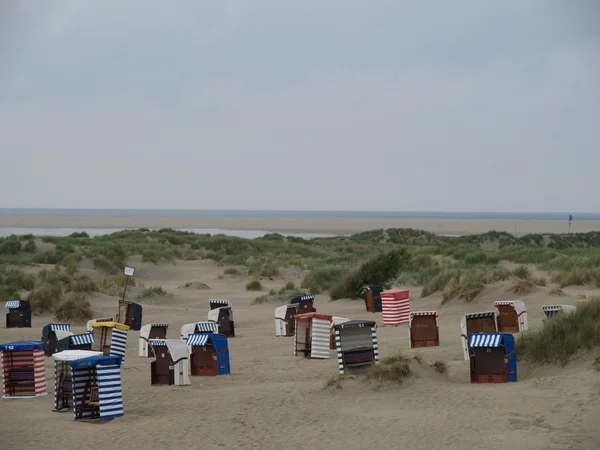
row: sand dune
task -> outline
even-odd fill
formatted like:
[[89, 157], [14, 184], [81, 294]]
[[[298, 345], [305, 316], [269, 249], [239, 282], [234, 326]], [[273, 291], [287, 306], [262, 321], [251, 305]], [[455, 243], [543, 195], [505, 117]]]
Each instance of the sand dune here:
[[[423, 357], [423, 366], [412, 363], [418, 376], [402, 384], [384, 384], [377, 388], [358, 379], [344, 381], [342, 389], [325, 388], [325, 381], [338, 374], [334, 351], [330, 360], [304, 360], [293, 357], [293, 338], [274, 337], [273, 310], [278, 304], [251, 305], [256, 294], [244, 291], [245, 278], [218, 278], [222, 270], [209, 261], [193, 261], [157, 266], [136, 261], [136, 279], [147, 285], [161, 285], [171, 295], [140, 301], [144, 306], [144, 323], [169, 322], [169, 338], [178, 338], [181, 324], [206, 319], [209, 298], [227, 298], [233, 302], [237, 336], [229, 340], [232, 376], [193, 377], [188, 387], [150, 387], [150, 359], [138, 358], [138, 332], [130, 332], [123, 375], [125, 416], [103, 425], [74, 422], [71, 414], [52, 413], [53, 359], [47, 358], [48, 396], [36, 399], [0, 400], [0, 447], [4, 450], [39, 448], [71, 450], [106, 448], [108, 435], [112, 446], [143, 448], [312, 449], [346, 448], [459, 449], [585, 449], [600, 448], [600, 376], [592, 369], [591, 356], [573, 362], [565, 368], [531, 368], [519, 362], [519, 382], [496, 385], [470, 385], [467, 362], [462, 359], [459, 322], [463, 313], [491, 310], [494, 300], [518, 298], [505, 291], [510, 282], [492, 284], [472, 303], [452, 302], [441, 307], [439, 294], [420, 300], [418, 287], [412, 290], [412, 310], [439, 310], [441, 347], [417, 350]], [[362, 301], [329, 301], [325, 295], [318, 295], [315, 304], [317, 311], [357, 319], [377, 319], [381, 356], [391, 355], [400, 350], [411, 356], [418, 352], [408, 349], [408, 327], [383, 328], [381, 314], [366, 313]], [[565, 297], [548, 297], [549, 288], [541, 288], [526, 297], [531, 327], [540, 326], [543, 317], [541, 305], [556, 302], [573, 305], [580, 289], [565, 289]], [[34, 317], [32, 329], [0, 329], [0, 342], [40, 338], [43, 325], [54, 320], [49, 317]], [[115, 315], [117, 298], [98, 294], [92, 301], [96, 317]], [[450, 372], [445, 377], [427, 367], [439, 358], [446, 361]], [[187, 282], [206, 282], [210, 290], [180, 289]], [[298, 281], [290, 277], [264, 281], [267, 287], [281, 287], [287, 280]], [[133, 300], [140, 288], [133, 288], [127, 296]], [[85, 331], [84, 323], [71, 326], [76, 331]]]

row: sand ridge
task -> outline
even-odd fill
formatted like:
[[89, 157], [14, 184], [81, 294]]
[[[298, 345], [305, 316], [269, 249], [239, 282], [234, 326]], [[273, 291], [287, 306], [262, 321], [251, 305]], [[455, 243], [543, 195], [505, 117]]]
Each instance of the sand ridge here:
[[[232, 375], [214, 377], [191, 377], [192, 386], [151, 387], [150, 382], [150, 358], [137, 357], [139, 331], [128, 334], [126, 361], [122, 369], [125, 416], [103, 425], [76, 423], [71, 413], [53, 413], [53, 359], [46, 358], [48, 397], [20, 400], [0, 399], [0, 437], [3, 450], [44, 447], [68, 450], [105, 448], [107, 434], [121, 446], [144, 448], [216, 448], [233, 449], [330, 448], [475, 449], [598, 449], [600, 435], [597, 428], [600, 418], [600, 377], [592, 368], [590, 359], [583, 358], [563, 368], [532, 369], [519, 361], [519, 382], [496, 385], [470, 385], [467, 362], [462, 359], [459, 321], [464, 313], [491, 310], [494, 300], [519, 298], [506, 292], [507, 281], [488, 286], [473, 303], [455, 302], [440, 306], [440, 295], [419, 299], [420, 288], [411, 288], [411, 310], [438, 310], [441, 347], [409, 350], [407, 325], [395, 328], [383, 327], [381, 315], [365, 312], [363, 301], [329, 301], [326, 295], [317, 295], [315, 305], [319, 312], [351, 318], [377, 320], [381, 357], [403, 351], [408, 355], [421, 354], [426, 365], [442, 358], [450, 368], [447, 376], [430, 376], [431, 372], [417, 372], [420, 376], [401, 385], [382, 385], [379, 389], [360, 381], [350, 380], [337, 390], [324, 387], [326, 381], [337, 374], [335, 351], [329, 360], [306, 360], [293, 357], [293, 338], [275, 337], [273, 310], [280, 304], [251, 304], [257, 294], [244, 291], [245, 278], [219, 277], [223, 270], [210, 261], [185, 261], [157, 266], [135, 260], [136, 278], [147, 286], [161, 285], [170, 295], [140, 301], [144, 306], [143, 323], [169, 322], [168, 338], [178, 338], [181, 325], [206, 318], [209, 298], [226, 298], [232, 301], [237, 337], [229, 339]], [[566, 297], [549, 297], [547, 287], [525, 296], [531, 328], [539, 326], [543, 317], [541, 305], [550, 303], [574, 304], [580, 289], [565, 289]], [[33, 317], [32, 329], [0, 329], [0, 343], [21, 339], [40, 339], [42, 326], [53, 321], [52, 317]], [[97, 294], [92, 301], [95, 317], [115, 315], [119, 298]], [[279, 288], [288, 281], [299, 282], [291, 273], [284, 278], [263, 279], [266, 288]], [[209, 290], [180, 289], [187, 282], [207, 283]], [[130, 289], [128, 298], [134, 301], [139, 288]], [[85, 331], [85, 324], [72, 325], [73, 331]]]

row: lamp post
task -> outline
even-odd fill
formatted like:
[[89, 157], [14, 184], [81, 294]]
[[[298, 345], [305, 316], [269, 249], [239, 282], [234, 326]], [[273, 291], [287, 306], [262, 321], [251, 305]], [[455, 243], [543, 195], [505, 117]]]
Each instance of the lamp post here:
[[126, 277], [126, 278], [122, 299], [124, 302], [128, 283], [129, 278], [133, 276], [135, 272], [135, 268], [126, 266], [124, 269], [124, 273]]

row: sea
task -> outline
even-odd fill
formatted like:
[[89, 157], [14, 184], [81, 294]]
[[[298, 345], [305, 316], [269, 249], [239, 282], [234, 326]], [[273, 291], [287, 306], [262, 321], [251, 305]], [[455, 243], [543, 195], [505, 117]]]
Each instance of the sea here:
[[[112, 216], [137, 217], [141, 216], [160, 217], [198, 217], [283, 218], [342, 218], [423, 219], [505, 220], [525, 221], [532, 220], [568, 220], [571, 215], [573, 220], [590, 221], [600, 221], [600, 213], [548, 212], [457, 212], [423, 211], [318, 211], [296, 210], [200, 210], [160, 209], [63, 209], [25, 208], [0, 208], [0, 215], [37, 216]], [[86, 231], [90, 236], [98, 236], [124, 230], [120, 228], [67, 228], [57, 227], [23, 228], [0, 227], [0, 238], [12, 235], [33, 234], [37, 236], [67, 236], [74, 232]], [[203, 234], [221, 234], [253, 239], [272, 232], [260, 230], [187, 228], [180, 230]], [[305, 238], [329, 237], [334, 235], [317, 233], [279, 233], [285, 236], [293, 236]]]

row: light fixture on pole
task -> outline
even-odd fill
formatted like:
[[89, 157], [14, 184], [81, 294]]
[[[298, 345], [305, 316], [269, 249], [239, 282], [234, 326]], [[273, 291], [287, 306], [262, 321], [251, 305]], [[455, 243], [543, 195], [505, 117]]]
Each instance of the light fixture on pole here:
[[135, 268], [126, 266], [124, 269], [124, 274], [126, 277], [126, 278], [123, 295], [122, 299], [124, 302], [125, 298], [126, 292], [129, 278], [133, 276], [135, 272]]

